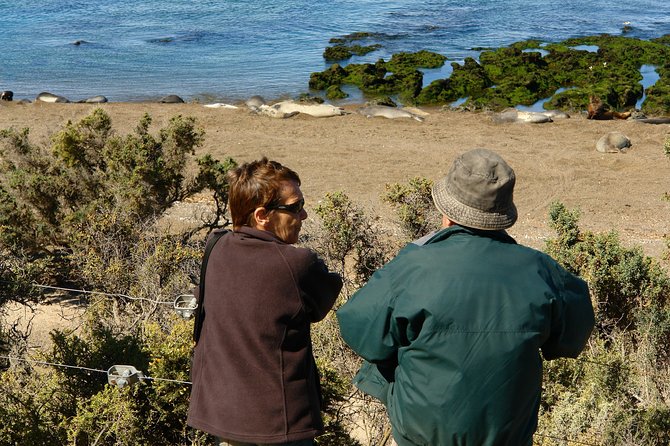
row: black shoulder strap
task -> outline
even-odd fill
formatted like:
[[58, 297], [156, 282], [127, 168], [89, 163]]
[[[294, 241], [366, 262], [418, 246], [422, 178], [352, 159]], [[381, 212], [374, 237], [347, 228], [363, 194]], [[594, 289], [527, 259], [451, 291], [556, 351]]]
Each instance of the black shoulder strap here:
[[198, 305], [194, 323], [193, 339], [197, 345], [199, 339], [205, 315], [204, 309], [205, 289], [205, 275], [209, 256], [214, 246], [222, 236], [231, 231], [224, 228], [224, 230], [217, 230], [213, 231], [206, 244], [200, 271], [200, 276], [198, 298]]

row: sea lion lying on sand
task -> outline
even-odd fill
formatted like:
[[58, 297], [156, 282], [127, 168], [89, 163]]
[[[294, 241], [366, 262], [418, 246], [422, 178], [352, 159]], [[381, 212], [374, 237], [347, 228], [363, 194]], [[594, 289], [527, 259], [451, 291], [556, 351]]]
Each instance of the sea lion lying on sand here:
[[211, 103], [209, 104], [204, 104], [204, 107], [213, 108], [236, 109], [240, 108], [239, 107], [234, 105], [223, 103]]
[[651, 124], [670, 124], [670, 117], [658, 117], [656, 118], [643, 118], [633, 119], [633, 121]]
[[570, 115], [569, 114], [559, 110], [546, 110], [548, 111], [539, 112], [549, 117], [553, 120], [558, 119], [569, 119]]
[[289, 118], [298, 114], [300, 112], [296, 111], [290, 112], [286, 112], [272, 106], [266, 104], [262, 104], [257, 107], [251, 109], [252, 112], [262, 115], [274, 118], [282, 119]]
[[619, 112], [613, 111], [608, 108], [607, 104], [603, 103], [599, 97], [591, 95], [589, 99], [589, 103], [587, 109], [587, 119], [602, 120], [622, 119], [626, 119], [631, 116], [631, 112]]
[[422, 122], [424, 118], [404, 109], [381, 105], [372, 105], [357, 109], [359, 113], [369, 118], [372, 117], [382, 117], [390, 119], [403, 118], [410, 118]]
[[108, 102], [108, 100], [105, 96], [100, 95], [91, 97], [78, 101], [78, 103], [104, 103]]
[[494, 114], [491, 119], [497, 123], [515, 122], [524, 123], [540, 123], [553, 122], [552, 118], [546, 114], [541, 112], [532, 112], [522, 111], [515, 109], [508, 109], [496, 114]]
[[598, 140], [596, 144], [596, 151], [603, 153], [615, 153], [624, 152], [633, 145], [630, 140], [627, 136], [620, 132], [611, 132], [605, 135]]
[[638, 122], [646, 123], [651, 124], [666, 124], [670, 123], [670, 117], [657, 117], [649, 118], [642, 112], [637, 110], [631, 115], [631, 120]]
[[38, 101], [50, 103], [69, 103], [70, 101], [66, 98], [62, 96], [60, 96], [47, 92], [42, 92], [36, 96], [36, 101]]
[[182, 103], [186, 102], [179, 96], [177, 95], [169, 95], [164, 97], [159, 100], [160, 103]]
[[276, 103], [272, 105], [267, 105], [261, 96], [253, 96], [244, 102], [250, 110], [255, 113], [275, 118], [288, 118], [296, 115], [299, 113], [307, 114], [316, 117], [323, 117], [340, 116], [348, 113], [343, 108], [334, 106], [330, 104], [311, 104], [299, 103], [291, 101], [284, 101]]
[[261, 96], [257, 95], [254, 95], [244, 102], [246, 106], [253, 111], [257, 109], [262, 105], [265, 105], [266, 103], [265, 99]]
[[340, 116], [348, 113], [343, 108], [334, 106], [330, 104], [308, 104], [298, 103], [291, 101], [283, 101], [270, 106], [283, 113], [291, 113], [296, 112], [310, 115], [316, 117], [325, 117]]
[[244, 102], [251, 112], [257, 114], [279, 119], [288, 118], [296, 115], [299, 112], [286, 113], [266, 104], [265, 99], [258, 95], [254, 95]]

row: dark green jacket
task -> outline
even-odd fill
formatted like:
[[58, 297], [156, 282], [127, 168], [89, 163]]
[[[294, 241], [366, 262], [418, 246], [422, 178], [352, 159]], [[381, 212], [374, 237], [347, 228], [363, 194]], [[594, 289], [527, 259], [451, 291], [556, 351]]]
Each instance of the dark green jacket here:
[[546, 254], [517, 244], [506, 232], [480, 231], [454, 226], [438, 232], [423, 245], [410, 244], [394, 259], [376, 273], [337, 313], [343, 338], [351, 348], [366, 360], [355, 380], [357, 387], [385, 402], [394, 430], [394, 436], [399, 445], [424, 445], [523, 446], [532, 444], [532, 436], [537, 426], [542, 374], [541, 352], [546, 359], [577, 356], [583, 348], [595, 322], [587, 284], [565, 270]]

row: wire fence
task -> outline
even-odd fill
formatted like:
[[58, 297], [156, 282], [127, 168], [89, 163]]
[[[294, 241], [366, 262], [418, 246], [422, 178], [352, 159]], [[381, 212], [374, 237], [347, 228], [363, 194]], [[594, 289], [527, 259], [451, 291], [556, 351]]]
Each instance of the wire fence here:
[[[82, 370], [88, 372], [93, 372], [102, 373], [106, 375], [110, 375], [110, 370], [113, 366], [106, 370], [98, 369], [67, 364], [53, 363], [51, 362], [28, 359], [5, 355], [0, 355], [0, 359], [6, 359], [10, 361], [17, 361], [40, 365], [61, 368]], [[192, 382], [172, 379], [153, 377], [143, 375], [142, 380], [170, 382], [187, 385], [191, 385]]]
[[[144, 301], [159, 305], [168, 305], [173, 306], [175, 301], [166, 301], [133, 296], [121, 293], [110, 293], [106, 292], [73, 288], [55, 286], [33, 283], [29, 285], [37, 288], [44, 289], [89, 295], [93, 295], [119, 299], [126, 299], [132, 301]], [[90, 373], [99, 373], [107, 375], [109, 377], [112, 366], [106, 370], [67, 364], [56, 363], [5, 355], [0, 355], [0, 359], [5, 359], [9, 361], [15, 361], [44, 366], [79, 370]], [[591, 442], [560, 436], [552, 435], [536, 432], [534, 437], [537, 437], [564, 442], [568, 445], [603, 446], [603, 442]], [[146, 376], [143, 375], [141, 380], [169, 382], [177, 384], [191, 386], [192, 382], [183, 380]], [[576, 360], [584, 363], [595, 364], [610, 368], [616, 371], [621, 371], [622, 364], [609, 364], [602, 362], [589, 359], [577, 358]], [[669, 374], [658, 371], [659, 372], [646, 374], [645, 377], [665, 377]], [[175, 299], [184, 295], [186, 294], [175, 295]], [[593, 433], [595, 436], [599, 433]], [[605, 434], [600, 433], [601, 436]]]

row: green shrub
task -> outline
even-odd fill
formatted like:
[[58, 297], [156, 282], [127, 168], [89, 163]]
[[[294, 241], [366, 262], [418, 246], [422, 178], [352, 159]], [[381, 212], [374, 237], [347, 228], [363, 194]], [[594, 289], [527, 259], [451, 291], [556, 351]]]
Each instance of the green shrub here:
[[540, 421], [535, 444], [550, 445], [571, 441], [592, 444], [617, 444], [644, 445], [668, 443], [668, 425], [670, 418], [667, 403], [670, 392], [670, 351], [667, 341], [670, 337], [670, 280], [657, 261], [644, 256], [639, 248], [624, 248], [615, 233], [596, 234], [580, 230], [578, 224], [579, 212], [567, 210], [561, 203], [553, 203], [550, 208], [550, 224], [558, 236], [547, 241], [547, 252], [570, 270], [582, 276], [589, 284], [596, 311], [596, 329], [583, 353], [577, 360], [561, 359], [545, 363], [544, 391]]
[[585, 278], [589, 283], [596, 311], [597, 323], [600, 330], [607, 332], [616, 327], [622, 329], [635, 329], [636, 319], [642, 309], [655, 305], [665, 305], [670, 294], [670, 280], [656, 260], [644, 256], [640, 248], [626, 248], [622, 246], [616, 233], [596, 234], [580, 231], [577, 224], [578, 212], [568, 210], [560, 203], [552, 203], [550, 210], [550, 225], [557, 233], [558, 237], [547, 242], [547, 252], [555, 258], [569, 270]]
[[323, 255], [326, 260], [345, 278], [350, 277], [350, 280], [345, 280], [345, 287], [357, 289], [361, 285], [380, 267], [388, 260], [388, 250], [382, 240], [380, 232], [360, 207], [354, 204], [344, 192], [328, 193], [323, 201], [315, 209], [316, 214], [320, 217], [323, 231], [319, 240], [315, 240], [314, 249]]
[[[147, 114], [140, 120], [134, 133], [124, 136], [115, 135], [109, 116], [101, 109], [97, 109], [76, 123], [69, 122], [53, 136], [50, 149], [30, 143], [28, 129], [21, 131], [7, 129], [0, 132], [0, 246], [9, 265], [21, 261], [33, 265], [41, 265], [41, 269], [31, 266], [32, 278], [43, 283], [73, 283], [83, 286], [117, 285], [104, 288], [108, 290], [128, 289], [129, 282], [122, 277], [143, 234], [152, 227], [160, 216], [175, 203], [206, 189], [211, 190], [216, 207], [212, 220], [203, 222], [199, 228], [210, 228], [226, 224], [227, 190], [224, 173], [236, 164], [230, 159], [220, 162], [208, 156], [195, 160], [194, 149], [202, 144], [204, 132], [196, 127], [194, 118], [175, 116], [154, 137], [149, 131], [152, 119]], [[183, 235], [188, 238], [199, 229]]]
[[398, 219], [405, 234], [412, 240], [420, 237], [440, 227], [440, 215], [433, 204], [431, 192], [432, 188], [432, 181], [422, 178], [417, 177], [409, 180], [408, 184], [404, 185], [397, 183], [386, 185], [386, 192], [382, 199], [389, 204], [396, 210]]

